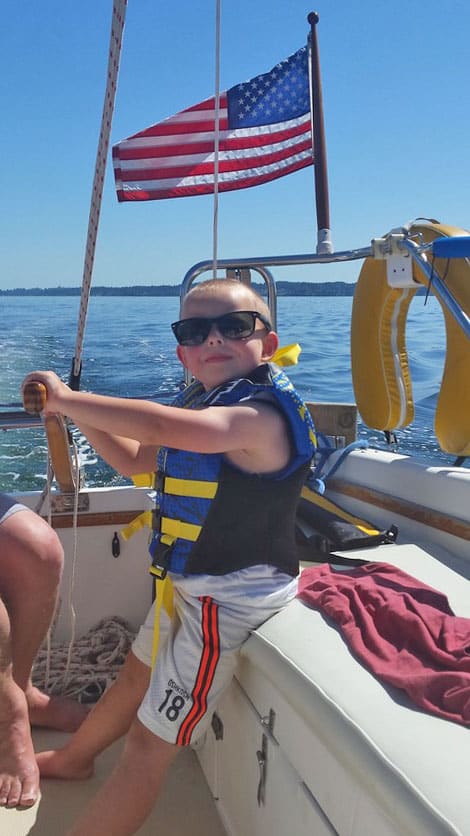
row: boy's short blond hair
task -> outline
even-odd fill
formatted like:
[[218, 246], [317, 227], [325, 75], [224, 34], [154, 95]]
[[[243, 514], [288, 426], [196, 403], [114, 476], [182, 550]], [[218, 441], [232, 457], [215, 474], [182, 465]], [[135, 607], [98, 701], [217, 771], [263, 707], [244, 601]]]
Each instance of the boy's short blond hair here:
[[195, 297], [206, 296], [217, 294], [225, 289], [230, 288], [240, 289], [248, 296], [253, 309], [259, 313], [271, 323], [271, 313], [267, 304], [261, 296], [251, 285], [247, 285], [234, 278], [219, 278], [215, 279], [208, 279], [192, 286], [184, 298], [182, 305], [188, 300]]

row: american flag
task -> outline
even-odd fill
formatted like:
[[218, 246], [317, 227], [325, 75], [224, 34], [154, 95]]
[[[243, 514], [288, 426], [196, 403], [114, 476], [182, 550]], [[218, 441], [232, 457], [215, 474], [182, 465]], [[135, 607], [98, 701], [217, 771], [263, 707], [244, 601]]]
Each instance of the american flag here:
[[[226, 191], [258, 185], [291, 173], [313, 163], [313, 148], [311, 132], [307, 50], [305, 46], [275, 66], [271, 71], [235, 86], [219, 96], [218, 191]], [[118, 201], [135, 201], [208, 194], [214, 192], [216, 109], [214, 96], [118, 143], [113, 149], [113, 160]]]

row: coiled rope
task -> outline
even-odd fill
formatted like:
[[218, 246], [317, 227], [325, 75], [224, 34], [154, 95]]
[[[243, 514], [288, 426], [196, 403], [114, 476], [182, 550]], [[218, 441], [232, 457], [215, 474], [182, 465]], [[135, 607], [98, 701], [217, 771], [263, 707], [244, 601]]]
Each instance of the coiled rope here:
[[115, 679], [131, 647], [134, 637], [134, 633], [124, 619], [115, 616], [104, 619], [73, 643], [65, 642], [41, 649], [34, 664], [32, 677], [34, 685], [49, 694], [67, 696], [75, 699], [82, 703], [96, 702]]

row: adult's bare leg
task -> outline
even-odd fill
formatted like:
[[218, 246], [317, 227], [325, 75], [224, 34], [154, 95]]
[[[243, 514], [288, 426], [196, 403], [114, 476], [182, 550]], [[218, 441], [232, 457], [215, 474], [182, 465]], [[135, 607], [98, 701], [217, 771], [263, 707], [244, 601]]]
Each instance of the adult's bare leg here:
[[95, 757], [128, 731], [136, 715], [137, 710], [148, 688], [150, 679], [150, 668], [142, 662], [130, 651], [116, 680], [103, 695], [80, 727], [62, 749], [39, 752], [36, 757], [42, 777], [74, 779], [83, 779], [92, 775]]
[[50, 625], [54, 612], [63, 563], [63, 552], [55, 532], [39, 517], [31, 511], [25, 509], [12, 514], [1, 522], [0, 527], [0, 805], [15, 806], [31, 806], [37, 798], [39, 790], [39, 774], [33, 751], [29, 722], [71, 731], [79, 726], [87, 712], [85, 708], [70, 700], [49, 697], [32, 686], [31, 670], [34, 659]]
[[25, 691], [31, 724], [72, 732], [80, 725], [87, 713], [87, 709], [75, 701], [60, 697], [49, 697], [31, 684], [31, 670], [36, 655], [46, 635], [54, 615], [63, 564], [63, 551], [56, 533], [39, 516], [28, 510], [22, 510], [11, 515], [0, 526], [0, 593], [9, 615], [11, 632], [10, 636], [13, 677], [17, 683]]
[[31, 806], [37, 799], [39, 788], [39, 772], [35, 761], [31, 737], [27, 702], [24, 692], [14, 680], [10, 649], [10, 620], [5, 606], [0, 597], [0, 805], [9, 807], [22, 806]]

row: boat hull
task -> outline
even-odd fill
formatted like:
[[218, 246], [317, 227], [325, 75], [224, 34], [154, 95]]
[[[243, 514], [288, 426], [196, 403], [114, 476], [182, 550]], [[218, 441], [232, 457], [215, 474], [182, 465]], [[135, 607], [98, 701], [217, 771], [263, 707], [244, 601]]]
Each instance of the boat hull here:
[[[383, 685], [353, 658], [337, 631], [323, 617], [297, 600], [256, 631], [242, 649], [235, 679], [217, 709], [213, 725], [197, 747], [197, 755], [227, 833], [236, 836], [339, 834], [346, 836], [406, 834], [455, 834], [470, 836], [470, 809], [465, 766], [470, 760], [469, 729], [418, 710], [402, 693]], [[398, 543], [343, 554], [392, 563], [447, 594], [456, 614], [469, 617], [470, 470], [428, 467], [408, 457], [371, 449], [350, 452], [332, 478], [328, 494], [348, 510], [367, 519], [380, 528], [398, 525]], [[126, 488], [85, 489], [79, 499], [86, 508], [78, 513], [76, 526], [69, 506], [51, 518], [65, 547], [66, 563], [54, 641], [68, 641], [71, 633], [71, 606], [75, 612], [75, 635], [80, 636], [108, 615], [124, 617], [134, 632], [144, 618], [152, 597], [152, 583], [147, 571], [147, 530], [140, 530], [126, 542], [120, 533], [123, 526], [152, 506], [146, 489]], [[34, 508], [36, 494], [17, 496]], [[112, 548], [119, 541], [119, 556]]]

